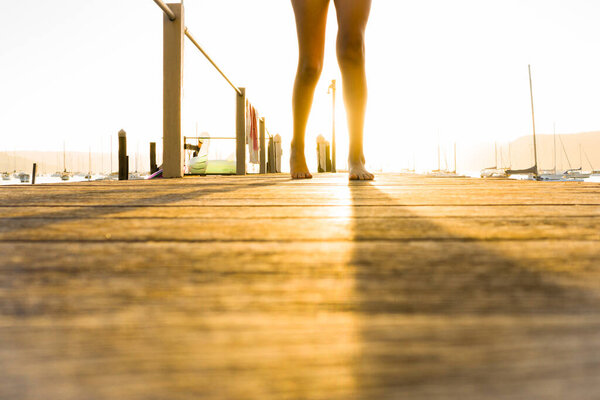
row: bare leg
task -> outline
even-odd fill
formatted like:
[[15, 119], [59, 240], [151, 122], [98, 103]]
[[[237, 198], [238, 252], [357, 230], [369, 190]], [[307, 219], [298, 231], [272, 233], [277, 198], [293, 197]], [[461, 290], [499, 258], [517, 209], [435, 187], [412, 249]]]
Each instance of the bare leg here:
[[375, 177], [364, 168], [365, 161], [363, 149], [363, 139], [364, 123], [367, 99], [367, 86], [365, 68], [365, 58], [364, 37], [371, 4], [371, 0], [334, 0], [336, 9], [339, 28], [337, 39], [337, 56], [342, 75], [344, 95], [344, 101], [347, 112], [349, 135], [349, 180], [371, 180]]
[[293, 94], [293, 136], [290, 159], [290, 170], [292, 179], [308, 179], [312, 177], [307, 166], [304, 151], [305, 132], [313, 100], [315, 88], [320, 76], [323, 63], [327, 13], [330, 0], [292, 0], [296, 21], [299, 49], [299, 59]]

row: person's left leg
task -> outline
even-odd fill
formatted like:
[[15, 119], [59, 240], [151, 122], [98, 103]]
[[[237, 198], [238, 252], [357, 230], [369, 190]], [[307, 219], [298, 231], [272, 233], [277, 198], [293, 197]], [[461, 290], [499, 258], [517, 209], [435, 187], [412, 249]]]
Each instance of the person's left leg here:
[[372, 0], [335, 0], [336, 11], [339, 29], [337, 39], [337, 56], [342, 75], [344, 98], [347, 113], [349, 134], [349, 179], [354, 180], [371, 180], [375, 177], [364, 168], [365, 161], [363, 149], [363, 139], [364, 123], [367, 100], [367, 86], [365, 68], [365, 56], [364, 37]]
[[305, 160], [305, 133], [308, 120], [313, 101], [314, 92], [322, 70], [324, 54], [325, 39], [327, 16], [329, 5], [329, 0], [292, 0], [297, 29], [299, 53], [298, 67], [294, 86], [292, 103], [293, 115], [293, 137], [291, 145], [290, 164], [290, 171], [292, 179], [308, 179], [312, 178]]

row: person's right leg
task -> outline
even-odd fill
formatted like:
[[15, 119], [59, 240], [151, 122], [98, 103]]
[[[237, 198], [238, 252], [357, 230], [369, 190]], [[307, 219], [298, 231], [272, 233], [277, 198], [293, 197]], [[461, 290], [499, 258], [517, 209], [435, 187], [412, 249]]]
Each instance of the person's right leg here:
[[375, 176], [366, 170], [363, 149], [363, 139], [364, 123], [367, 100], [367, 86], [365, 68], [365, 60], [364, 37], [372, 0], [335, 0], [338, 24], [337, 55], [342, 75], [344, 98], [347, 113], [349, 136], [349, 155], [348, 159], [349, 179], [354, 180], [373, 180]]
[[304, 144], [306, 127], [312, 105], [315, 88], [321, 73], [323, 62], [326, 25], [329, 0], [292, 0], [292, 4], [295, 14], [298, 38], [299, 54], [298, 68], [293, 91], [293, 135], [290, 159], [290, 171], [293, 179], [306, 179], [312, 177], [307, 166], [304, 152], [305, 148]]

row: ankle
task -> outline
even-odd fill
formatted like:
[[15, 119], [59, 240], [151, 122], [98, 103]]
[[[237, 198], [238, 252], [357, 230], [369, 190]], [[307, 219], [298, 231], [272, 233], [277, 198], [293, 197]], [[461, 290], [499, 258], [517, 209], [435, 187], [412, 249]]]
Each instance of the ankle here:
[[304, 150], [305, 146], [303, 142], [299, 142], [293, 141], [291, 143], [291, 150], [295, 152], [299, 152], [304, 153]]
[[348, 158], [348, 162], [351, 164], [356, 164], [365, 162], [364, 161], [364, 157], [363, 155], [359, 153], [360, 154], [349, 154]]

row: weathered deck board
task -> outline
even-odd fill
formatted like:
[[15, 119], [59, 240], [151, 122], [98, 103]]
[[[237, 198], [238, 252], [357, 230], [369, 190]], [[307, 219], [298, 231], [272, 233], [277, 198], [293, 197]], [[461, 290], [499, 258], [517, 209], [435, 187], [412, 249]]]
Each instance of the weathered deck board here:
[[23, 399], [257, 399], [594, 399], [600, 397], [600, 185], [585, 183], [548, 183], [424, 178], [382, 174], [374, 183], [347, 183], [345, 175], [320, 175], [311, 181], [292, 182], [286, 177], [215, 177], [147, 182], [107, 182], [0, 188], [0, 398]]

